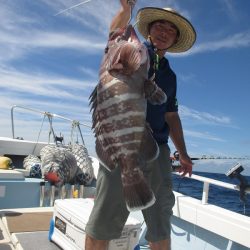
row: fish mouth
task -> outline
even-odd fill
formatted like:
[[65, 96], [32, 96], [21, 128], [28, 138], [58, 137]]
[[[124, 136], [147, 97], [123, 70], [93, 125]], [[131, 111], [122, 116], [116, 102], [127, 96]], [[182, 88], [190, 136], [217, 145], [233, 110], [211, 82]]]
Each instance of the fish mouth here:
[[56, 184], [60, 182], [60, 180], [59, 176], [55, 173], [53, 172], [52, 172], [45, 174], [44, 177], [46, 181], [48, 181], [53, 184]]
[[126, 40], [127, 42], [130, 37], [131, 39], [131, 35], [134, 36], [135, 36], [133, 30], [133, 26], [132, 25], [128, 25], [125, 29], [122, 35], [122, 39]]

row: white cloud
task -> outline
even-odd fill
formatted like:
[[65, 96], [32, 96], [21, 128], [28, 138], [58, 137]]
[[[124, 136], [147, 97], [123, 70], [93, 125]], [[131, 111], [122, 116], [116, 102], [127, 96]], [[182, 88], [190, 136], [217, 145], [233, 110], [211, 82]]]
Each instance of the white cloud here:
[[[91, 30], [95, 30], [96, 32], [105, 36], [107, 35], [108, 29], [111, 19], [114, 15], [118, 8], [118, 1], [111, 0], [108, 2], [100, 0], [93, 0], [76, 8], [75, 8], [55, 17], [55, 19], [62, 20], [70, 19], [77, 23], [79, 23], [84, 26]], [[66, 0], [68, 1], [62, 0], [53, 1], [47, 0], [41, 0], [50, 7], [54, 15], [60, 11], [69, 8], [74, 5], [81, 2], [81, 1], [76, 2], [71, 0]]]
[[192, 54], [209, 51], [215, 51], [221, 49], [228, 49], [232, 48], [232, 49], [236, 48], [245, 47], [249, 47], [250, 45], [250, 31], [245, 31], [247, 32], [243, 32], [232, 35], [229, 36], [221, 39], [222, 40], [210, 41], [205, 43], [199, 44], [192, 49]]
[[0, 61], [6, 61], [15, 60], [28, 54], [37, 49], [63, 49], [78, 50], [82, 53], [95, 54], [101, 53], [106, 44], [106, 43], [103, 39], [91, 37], [86, 38], [86, 35], [80, 35], [76, 33], [62, 33], [56, 32], [40, 31], [35, 29], [28, 32], [25, 32], [21, 35], [17, 33], [7, 33], [0, 30], [0, 41], [2, 45], [0, 49], [1, 55]]
[[237, 17], [237, 9], [234, 5], [234, 2], [231, 0], [219, 0], [222, 2], [223, 6], [223, 10], [227, 16], [228, 15], [231, 18], [236, 19]]
[[[93, 28], [92, 35], [84, 33], [84, 29], [80, 27], [74, 27], [74, 32], [68, 28], [62, 29], [65, 23], [61, 20], [51, 20], [51, 17], [47, 17], [49, 20], [44, 20], [45, 16], [41, 17], [41, 13], [32, 13], [25, 9], [20, 5], [15, 6], [12, 2], [8, 1], [1, 5], [0, 15], [1, 13], [0, 34], [0, 41], [1, 45], [0, 50], [1, 57], [0, 62], [4, 62], [17, 59], [26, 56], [34, 50], [38, 49], [62, 49], [79, 50], [83, 53], [99, 53], [106, 46], [106, 36], [102, 35]], [[86, 24], [93, 23], [97, 28], [97, 23], [89, 20]], [[60, 28], [56, 27], [60, 26]]]
[[0, 86], [4, 87], [8, 91], [22, 92], [26, 94], [37, 95], [49, 97], [65, 97], [70, 98], [75, 100], [83, 98], [80, 92], [78, 96], [74, 93], [65, 89], [70, 87], [70, 88], [74, 90], [78, 90], [83, 92], [86, 88], [93, 88], [95, 83], [91, 80], [76, 79], [68, 78], [63, 76], [38, 73], [28, 73], [30, 72], [25, 73], [17, 71], [13, 69], [4, 69], [0, 67], [0, 76], [1, 74], [0, 82]]
[[21, 43], [26, 46], [34, 48], [60, 48], [65, 49], [80, 50], [85, 52], [89, 52], [93, 53], [93, 51], [99, 50], [103, 50], [106, 44], [105, 42], [97, 42], [101, 40], [100, 39], [92, 38], [86, 39], [86, 36], [83, 35], [79, 36], [78, 34], [74, 33], [65, 33], [47, 32], [43, 32], [39, 31], [38, 33], [34, 34], [32, 34], [32, 40], [29, 40], [26, 38], [22, 40], [21, 39]]
[[215, 141], [220, 142], [225, 142], [225, 140], [210, 134], [209, 132], [201, 132], [186, 130], [184, 130], [185, 137], [186, 136], [188, 136], [193, 138], [197, 138], [205, 140]]
[[186, 52], [180, 53], [173, 53], [168, 54], [168, 56], [175, 57], [184, 57], [197, 54], [210, 52], [213, 51], [217, 51], [223, 49], [237, 49], [241, 48], [250, 47], [250, 32], [248, 29], [247, 31], [243, 31], [238, 33], [229, 35], [228, 36], [213, 38], [215, 39], [210, 41], [204, 42], [199, 42], [197, 41], [191, 49]]
[[229, 36], [221, 38], [217, 38], [216, 40], [205, 42], [196, 43], [189, 51], [183, 53], [177, 54], [169, 54], [170, 56], [175, 57], [183, 57], [200, 53], [204, 53], [224, 49], [236, 49], [240, 48], [249, 47], [250, 45], [250, 30], [242, 32], [235, 34], [233, 34]]
[[213, 114], [206, 112], [201, 112], [187, 107], [182, 105], [180, 105], [179, 108], [180, 116], [185, 119], [185, 118], [194, 119], [200, 122], [206, 123], [209, 124], [225, 125], [229, 125], [231, 124], [231, 120], [229, 117], [225, 116], [217, 116]]
[[[93, 79], [96, 79], [98, 75], [98, 72], [97, 71], [90, 68], [85, 67], [81, 67], [78, 69], [86, 75]], [[96, 81], [98, 81], [97, 79]]]

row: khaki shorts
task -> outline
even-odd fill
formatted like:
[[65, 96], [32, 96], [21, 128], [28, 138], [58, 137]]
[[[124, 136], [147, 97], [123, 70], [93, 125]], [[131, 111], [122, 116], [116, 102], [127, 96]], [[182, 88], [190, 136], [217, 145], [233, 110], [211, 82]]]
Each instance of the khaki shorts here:
[[[109, 240], [119, 238], [123, 228], [129, 215], [122, 192], [122, 187], [120, 169], [119, 167], [110, 172], [107, 169], [100, 165], [97, 181], [95, 204], [86, 227], [86, 233], [95, 239], [100, 240]], [[171, 228], [170, 221], [175, 200], [172, 190], [172, 181], [170, 157], [170, 151], [168, 145], [159, 145], [160, 151], [159, 157], [154, 161], [147, 165], [145, 170], [143, 171], [145, 176], [148, 180], [155, 195], [156, 201], [154, 205], [142, 211], [147, 227], [147, 232], [145, 236], [146, 240], [153, 242], [168, 239], [170, 238]]]

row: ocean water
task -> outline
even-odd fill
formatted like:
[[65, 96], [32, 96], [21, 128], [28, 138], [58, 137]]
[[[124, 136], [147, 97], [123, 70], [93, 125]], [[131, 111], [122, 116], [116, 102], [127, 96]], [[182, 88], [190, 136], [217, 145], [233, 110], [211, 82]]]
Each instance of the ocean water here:
[[[250, 194], [246, 194], [244, 203], [240, 198], [240, 192], [236, 190], [227, 189], [222, 187], [220, 187], [210, 184], [209, 189], [208, 203], [242, 214], [250, 216]], [[181, 193], [188, 195], [194, 198], [201, 199], [203, 190], [203, 182], [202, 182], [188, 178], [183, 178], [177, 175], [173, 175], [173, 182], [174, 190]], [[240, 184], [239, 180], [234, 178], [232, 179], [225, 175], [226, 174], [201, 172], [193, 171], [193, 174], [229, 183], [236, 185]], [[245, 176], [242, 174], [248, 183], [250, 186], [250, 176]]]

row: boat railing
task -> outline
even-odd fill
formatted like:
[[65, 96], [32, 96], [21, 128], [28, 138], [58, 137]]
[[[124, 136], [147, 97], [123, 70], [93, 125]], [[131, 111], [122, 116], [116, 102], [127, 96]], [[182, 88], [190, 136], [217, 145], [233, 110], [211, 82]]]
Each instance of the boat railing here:
[[[208, 204], [209, 189], [210, 185], [210, 184], [228, 189], [235, 190], [240, 192], [241, 190], [240, 185], [237, 185], [213, 179], [206, 177], [201, 176], [194, 174], [192, 174], [191, 177], [186, 176], [183, 178], [188, 178], [193, 179], [198, 181], [203, 182], [203, 190], [202, 195], [201, 202], [203, 205]], [[245, 191], [248, 195], [250, 192], [250, 185], [249, 187], [245, 189]], [[180, 175], [180, 173], [174, 172], [174, 174], [179, 175]]]
[[70, 119], [60, 115], [55, 114], [45, 111], [41, 111], [33, 108], [16, 105], [13, 105], [11, 109], [11, 120], [12, 134], [12, 138], [15, 139], [15, 135], [14, 116], [14, 110], [17, 108], [22, 109], [36, 113], [41, 114], [45, 117], [47, 117], [50, 124], [50, 129], [55, 139], [56, 137], [53, 128], [52, 123], [52, 119], [54, 118], [58, 118], [69, 122], [72, 124], [72, 128], [77, 128], [80, 134], [82, 141], [83, 142], [84, 142], [82, 134], [80, 127], [80, 125], [90, 128], [91, 128], [91, 125], [84, 123], [78, 122], [80, 121]]
[[[40, 201], [40, 206], [53, 206], [55, 199], [62, 198], [60, 199], [71, 198], [79, 198], [94, 197], [95, 193], [95, 187], [86, 187], [83, 185], [74, 185], [66, 184], [60, 187], [57, 187], [47, 182], [41, 182]], [[184, 177], [188, 178], [203, 182], [203, 189], [201, 201], [202, 205], [208, 204], [209, 189], [210, 185], [214, 185], [220, 187], [237, 191], [240, 191], [240, 187], [241, 186], [205, 177], [194, 174], [190, 177]], [[250, 194], [250, 187], [245, 190], [246, 194]], [[181, 175], [178, 173], [174, 172], [175, 175]]]
[[[62, 198], [62, 199], [69, 198], [80, 198], [93, 197], [95, 192], [95, 187], [86, 187], [83, 185], [74, 185], [66, 184], [60, 187], [53, 185], [46, 181], [42, 180], [40, 183], [40, 206], [44, 207], [45, 206], [53, 206], [55, 199]], [[28, 107], [21, 106], [17, 105], [11, 106], [11, 120], [12, 136], [15, 140], [15, 134], [14, 111], [17, 109], [22, 109], [26, 111], [31, 111], [31, 112], [43, 115], [44, 117], [48, 119], [50, 127], [50, 132], [54, 136], [54, 141], [56, 144], [58, 138], [55, 134], [52, 123], [52, 119], [57, 118], [71, 123], [72, 127], [71, 134], [71, 138], [72, 140], [74, 130], [77, 130], [81, 138], [83, 145], [85, 144], [84, 141], [80, 126], [83, 126], [88, 128], [92, 128], [92, 126], [88, 124], [79, 122], [80, 121], [75, 120], [56, 114]]]
[[44, 207], [53, 206], [56, 199], [60, 199], [79, 198], [94, 198], [95, 194], [95, 190], [96, 190], [94, 186], [87, 186], [76, 184], [66, 184], [59, 187], [52, 185], [48, 182], [42, 181], [40, 184], [40, 207]]

